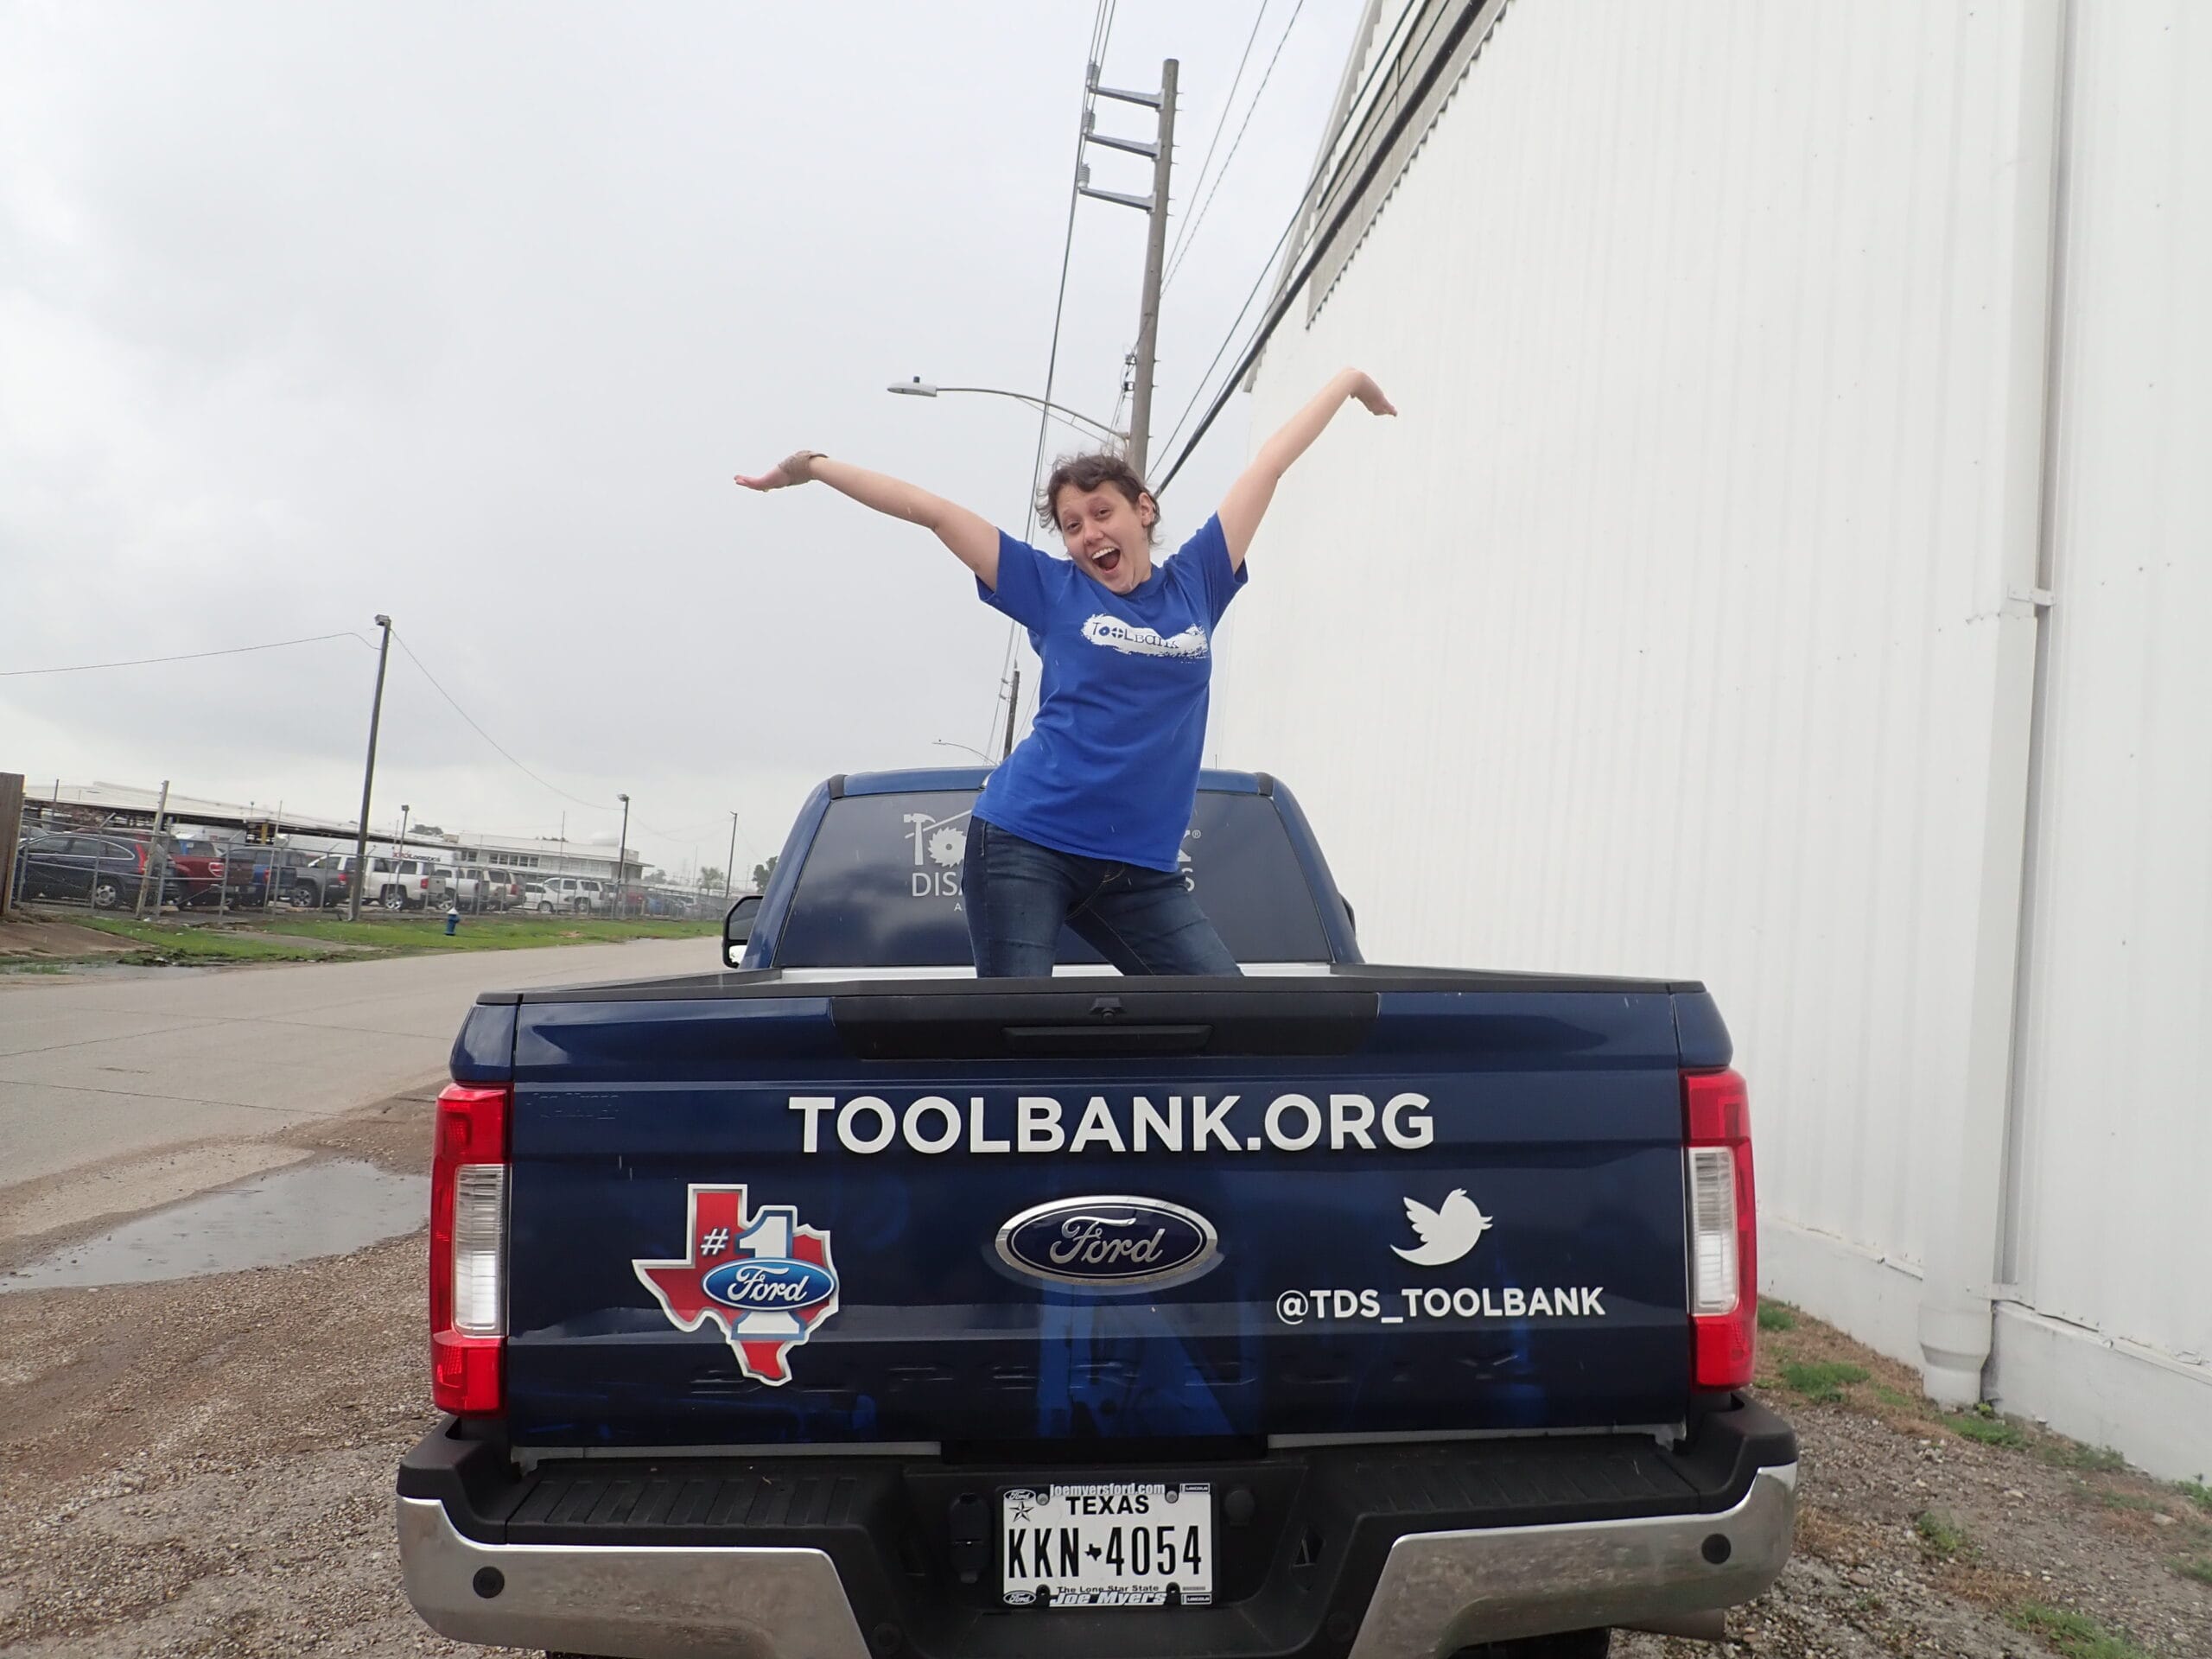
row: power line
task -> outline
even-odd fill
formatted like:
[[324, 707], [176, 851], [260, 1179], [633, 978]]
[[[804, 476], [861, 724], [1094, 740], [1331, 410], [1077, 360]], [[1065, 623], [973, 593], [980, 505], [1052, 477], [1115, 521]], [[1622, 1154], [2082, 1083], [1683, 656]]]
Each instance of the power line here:
[[[1262, 264], [1258, 275], [1205, 371], [1201, 374], [1166, 442], [1172, 447], [1199, 401], [1216, 366], [1220, 363], [1292, 233], [1299, 227], [1317, 192], [1328, 176], [1337, 135], [1332, 132], [1324, 145], [1313, 171], [1278, 238]], [[1344, 105], [1348, 127], [1385, 67], [1396, 60], [1399, 49], [1398, 35], [1411, 22], [1419, 9], [1409, 5], [1401, 12], [1382, 48], [1374, 54], [1367, 74], [1355, 95]], [[1179, 469], [1184, 455], [1178, 456], [1173, 467]]]
[[531, 769], [489, 734], [443, 687], [395, 628], [391, 634], [404, 653], [437, 691], [474, 730], [513, 766], [540, 785], [573, 803], [596, 810], [613, 811], [618, 809], [613, 804], [587, 800], [554, 785]]
[[1232, 163], [1290, 35], [1302, 12], [1304, 0], [1298, 0], [1255, 89], [1238, 131], [1206, 196], [1193, 216], [1180, 245], [1181, 250], [1163, 279], [1162, 291], [1171, 283], [1197, 237], [1209, 207]]
[[[1408, 91], [1387, 130], [1375, 144], [1363, 177], [1348, 194], [1329, 225], [1312, 239], [1305, 263], [1282, 285], [1270, 315], [1263, 320], [1203, 418], [1160, 481], [1162, 490], [1180, 470], [1252, 365], [1357, 204], [1363, 198], [1368, 182], [1387, 158], [1398, 134], [1413, 118], [1448, 49], [1434, 54], [1421, 85]], [[1173, 445], [1198, 402], [1213, 370], [1227, 351], [1280, 253], [1303, 219], [1310, 199], [1329, 175], [1334, 144], [1333, 133], [1306, 187], [1205, 372], [1202, 374], [1167, 442]], [[1346, 128], [1384, 68], [1400, 60], [1395, 36], [1419, 9], [1408, 6], [1400, 17], [1355, 96], [1344, 106]], [[1480, 9], [1471, 3], [1456, 16], [1452, 32], [1456, 35], [1470, 24]], [[1440, 10], [1433, 17], [1420, 48], [1442, 26], [1447, 13]]]
[[[1204, 158], [1192, 186], [1192, 196], [1203, 187], [1226, 120], [1235, 103], [1236, 92], [1270, 1], [1262, 0], [1218, 116]], [[1171, 268], [1179, 262], [1180, 251], [1188, 237], [1190, 226], [1187, 222], [1179, 226], [1177, 238], [1169, 256]]]
[[[1071, 175], [1067, 215], [1046, 382], [1031, 473], [1017, 522], [1029, 532], [1052, 414], [1049, 405], [1055, 388], [1058, 352], [1065, 315], [1065, 303], [1077, 213], [1085, 136], [1093, 101], [1091, 66], [1103, 66], [1118, 0], [1098, 0], [1086, 60], [1085, 83], [1080, 107], [1074, 164]], [[1018, 625], [1009, 621], [991, 719], [983, 747], [987, 753], [998, 729], [998, 710], [1011, 679], [1017, 646]]]
[[339, 639], [353, 639], [367, 646], [371, 643], [355, 631], [342, 631], [326, 634], [224, 649], [143, 658], [45, 668], [0, 671], [0, 677], [10, 677], [69, 673], [193, 660], [260, 652]]

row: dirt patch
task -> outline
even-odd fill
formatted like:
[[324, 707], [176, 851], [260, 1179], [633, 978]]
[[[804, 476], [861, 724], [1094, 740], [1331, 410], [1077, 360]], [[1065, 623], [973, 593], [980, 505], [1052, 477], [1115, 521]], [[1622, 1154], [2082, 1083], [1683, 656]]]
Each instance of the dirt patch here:
[[314, 1153], [333, 1154], [364, 1160], [396, 1173], [427, 1173], [432, 1150], [433, 1122], [438, 1090], [433, 1087], [392, 1098], [367, 1108], [288, 1128], [281, 1136], [284, 1145]]
[[0, 923], [0, 962], [85, 958], [118, 955], [133, 948], [132, 942], [118, 938], [98, 930], [63, 922], [16, 916]]
[[[2034, 1425], [1974, 1414], [1947, 1414], [1919, 1397], [1916, 1376], [1815, 1320], [1777, 1308], [1790, 1328], [1761, 1332], [1760, 1392], [1797, 1427], [1802, 1446], [1796, 1553], [1776, 1588], [1731, 1619], [1732, 1650], [1789, 1656], [1938, 1653], [1980, 1659], [2066, 1653], [2046, 1635], [2024, 1630], [2044, 1608], [2085, 1621], [2118, 1643], [2104, 1652], [2194, 1659], [2212, 1654], [2212, 1587], [2185, 1570], [2193, 1560], [2212, 1557], [2212, 1517], [2183, 1491], [2128, 1469], [2114, 1454], [2052, 1435]], [[1614, 1649], [1624, 1659], [1688, 1659], [1694, 1645], [1624, 1635]]]
[[418, 1623], [399, 1587], [390, 1490], [395, 1461], [429, 1423], [421, 1316], [424, 1241], [419, 1233], [348, 1257], [342, 1306], [333, 1304], [328, 1264], [226, 1275], [174, 1285], [23, 1294], [0, 1304], [0, 1350], [37, 1356], [36, 1373], [0, 1385], [9, 1448], [0, 1485], [0, 1649], [21, 1655], [208, 1654], [460, 1654], [482, 1651], [441, 1641]]

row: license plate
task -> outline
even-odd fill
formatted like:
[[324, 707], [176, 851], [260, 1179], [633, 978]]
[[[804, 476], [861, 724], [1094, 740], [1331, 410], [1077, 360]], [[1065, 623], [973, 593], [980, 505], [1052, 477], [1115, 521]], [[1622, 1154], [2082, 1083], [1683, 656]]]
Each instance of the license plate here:
[[1000, 1558], [1002, 1599], [1007, 1605], [1028, 1605], [1042, 1601], [1053, 1607], [1154, 1607], [1168, 1605], [1172, 1592], [1184, 1606], [1211, 1604], [1214, 1567], [1212, 1495], [1209, 1483], [1102, 1483], [1002, 1491]]

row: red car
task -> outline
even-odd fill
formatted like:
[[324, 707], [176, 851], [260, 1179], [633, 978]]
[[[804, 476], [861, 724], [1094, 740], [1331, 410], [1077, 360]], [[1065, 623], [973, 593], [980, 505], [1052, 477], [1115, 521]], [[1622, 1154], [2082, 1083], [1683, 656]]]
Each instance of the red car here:
[[176, 839], [170, 843], [170, 877], [166, 886], [166, 894], [181, 907], [218, 905], [226, 868], [221, 844], [213, 841]]

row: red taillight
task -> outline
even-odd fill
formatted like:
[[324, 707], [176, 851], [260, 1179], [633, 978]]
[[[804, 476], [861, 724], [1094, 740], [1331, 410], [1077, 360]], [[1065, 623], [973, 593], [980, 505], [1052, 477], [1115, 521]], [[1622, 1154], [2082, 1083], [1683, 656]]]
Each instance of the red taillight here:
[[505, 1213], [510, 1088], [449, 1084], [437, 1099], [432, 1179], [429, 1292], [433, 1399], [437, 1409], [461, 1414], [495, 1413], [501, 1408], [505, 1313]]
[[209, 874], [213, 876], [219, 876], [224, 874], [226, 868], [225, 861], [220, 859], [213, 859], [209, 861]]
[[1700, 1389], [1731, 1389], [1749, 1385], [1754, 1374], [1757, 1325], [1756, 1206], [1746, 1084], [1732, 1070], [1683, 1072], [1689, 1261], [1688, 1288], [1692, 1325], [1694, 1386]]

